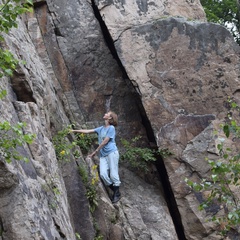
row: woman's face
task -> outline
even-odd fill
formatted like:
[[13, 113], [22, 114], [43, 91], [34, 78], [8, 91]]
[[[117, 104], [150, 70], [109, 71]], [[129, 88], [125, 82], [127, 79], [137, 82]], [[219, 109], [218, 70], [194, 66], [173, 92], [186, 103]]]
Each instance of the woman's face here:
[[108, 120], [111, 119], [111, 114], [112, 113], [109, 112], [105, 113], [103, 118], [104, 120]]

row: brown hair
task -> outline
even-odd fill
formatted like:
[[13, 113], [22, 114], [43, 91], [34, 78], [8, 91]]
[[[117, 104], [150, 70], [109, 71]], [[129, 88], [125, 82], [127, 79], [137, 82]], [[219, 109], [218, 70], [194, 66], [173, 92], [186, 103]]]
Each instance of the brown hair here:
[[108, 121], [110, 125], [117, 126], [118, 124], [118, 117], [116, 113], [111, 111], [109, 111], [110, 115], [110, 119]]

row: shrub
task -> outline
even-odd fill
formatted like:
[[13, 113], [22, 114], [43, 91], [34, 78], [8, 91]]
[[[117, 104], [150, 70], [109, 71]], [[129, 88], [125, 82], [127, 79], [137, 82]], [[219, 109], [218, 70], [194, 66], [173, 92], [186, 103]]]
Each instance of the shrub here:
[[98, 205], [98, 198], [97, 189], [97, 185], [99, 181], [99, 177], [97, 169], [97, 165], [93, 165], [91, 171], [90, 175], [89, 177], [88, 172], [83, 164], [79, 166], [79, 172], [84, 184], [86, 188], [86, 196], [89, 202], [90, 207], [90, 211], [93, 213]]
[[28, 158], [24, 157], [18, 152], [16, 148], [19, 146], [22, 146], [27, 143], [27, 144], [31, 144], [36, 136], [35, 134], [24, 134], [22, 128], [27, 125], [25, 124], [27, 123], [17, 123], [16, 125], [12, 125], [7, 121], [5, 121], [0, 123], [0, 156], [3, 157], [9, 164], [13, 159], [17, 160], [21, 160], [28, 161]]
[[[69, 125], [62, 130], [58, 131], [58, 133], [53, 137], [53, 141], [54, 147], [56, 154], [58, 160], [62, 160], [69, 161], [72, 151], [76, 145], [76, 141], [70, 142], [67, 136], [68, 135], [70, 130], [72, 127], [73, 126]], [[75, 152], [78, 156], [80, 154], [76, 152]]]
[[81, 133], [80, 134], [76, 134], [76, 140], [75, 140], [77, 145], [79, 146], [83, 153], [88, 153], [92, 145], [96, 140], [97, 139], [96, 135], [89, 134], [85, 134]]
[[[212, 221], [218, 224], [223, 235], [227, 234], [230, 229], [235, 227], [240, 224], [240, 202], [239, 195], [235, 194], [239, 192], [240, 180], [240, 153], [234, 154], [231, 148], [225, 147], [224, 143], [225, 139], [220, 139], [222, 140], [217, 146], [219, 153], [220, 159], [216, 161], [207, 159], [211, 170], [209, 179], [202, 179], [199, 183], [193, 182], [187, 178], [185, 180], [188, 185], [196, 192], [203, 192], [205, 191], [209, 193], [202, 203], [200, 204], [199, 209], [207, 211], [211, 206], [218, 206], [218, 210], [224, 210], [224, 214], [220, 216], [216, 215], [217, 211], [211, 218], [211, 222]], [[235, 102], [228, 98], [228, 103], [230, 107], [230, 111], [227, 115], [226, 122], [220, 126], [225, 134], [226, 138], [232, 137], [233, 139], [239, 138], [240, 128], [233, 116], [239, 116], [240, 108]]]
[[141, 136], [138, 136], [128, 141], [125, 139], [121, 139], [121, 142], [124, 148], [124, 150], [121, 154], [120, 158], [121, 160], [129, 163], [131, 167], [135, 168], [139, 170], [144, 170], [142, 171], [147, 172], [149, 163], [154, 162], [156, 161], [158, 156], [165, 157], [166, 157], [173, 154], [166, 148], [157, 150], [145, 147], [141, 147], [137, 146], [137, 144], [141, 138]]

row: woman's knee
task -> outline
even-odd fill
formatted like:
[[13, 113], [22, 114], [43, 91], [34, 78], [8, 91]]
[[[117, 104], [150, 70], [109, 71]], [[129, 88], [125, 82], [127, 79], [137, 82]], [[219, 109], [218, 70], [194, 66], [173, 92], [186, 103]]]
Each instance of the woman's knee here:
[[110, 174], [110, 178], [113, 182], [118, 181], [119, 181], [119, 177], [118, 173], [114, 173], [116, 174]]
[[101, 179], [107, 179], [108, 177], [108, 173], [105, 171], [100, 171], [100, 175]]

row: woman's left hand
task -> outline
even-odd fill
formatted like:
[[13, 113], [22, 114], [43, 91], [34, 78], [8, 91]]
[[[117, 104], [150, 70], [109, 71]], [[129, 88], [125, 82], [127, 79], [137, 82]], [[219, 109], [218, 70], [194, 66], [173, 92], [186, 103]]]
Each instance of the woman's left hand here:
[[97, 152], [98, 151], [95, 151], [91, 154], [87, 156], [91, 158], [97, 153]]

